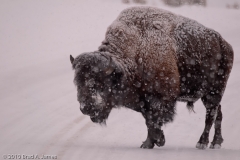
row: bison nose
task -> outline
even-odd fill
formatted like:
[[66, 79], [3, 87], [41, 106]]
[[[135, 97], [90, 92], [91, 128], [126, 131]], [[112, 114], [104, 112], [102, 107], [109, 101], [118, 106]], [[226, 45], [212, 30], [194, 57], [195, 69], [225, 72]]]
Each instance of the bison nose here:
[[86, 110], [82, 107], [80, 107], [80, 111], [85, 115], [87, 115], [87, 110]]
[[97, 123], [98, 122], [97, 118], [93, 117], [91, 117], [89, 118], [93, 121], [91, 122]]

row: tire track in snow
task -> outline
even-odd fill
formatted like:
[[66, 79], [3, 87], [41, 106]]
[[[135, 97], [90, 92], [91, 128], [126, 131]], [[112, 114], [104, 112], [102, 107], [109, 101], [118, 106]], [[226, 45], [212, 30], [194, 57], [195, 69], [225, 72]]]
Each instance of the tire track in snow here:
[[[21, 114], [16, 114], [15, 116], [8, 119], [8, 123], [6, 123], [0, 124], [0, 128], [3, 130], [4, 130], [10, 126], [14, 125], [15, 123], [29, 118], [29, 115], [32, 115], [40, 106], [44, 106], [47, 104], [51, 102], [57, 101], [62, 98], [69, 94], [71, 94], [71, 91], [69, 91], [63, 94], [59, 94], [50, 98], [43, 97], [42, 99], [38, 99], [30, 101], [27, 100], [29, 99], [24, 99], [18, 102], [18, 107], [20, 107], [24, 109], [26, 109], [27, 110], [23, 112], [20, 110], [16, 110]], [[18, 93], [13, 93], [15, 94], [10, 97], [12, 98], [7, 97], [3, 100], [0, 103], [0, 105], [7, 106], [12, 108], [16, 107], [14, 103], [12, 103], [12, 100], [18, 100], [20, 96], [21, 97], [31, 96], [33, 92], [39, 91], [39, 87], [40, 88], [46, 89], [42, 91], [45, 91], [50, 97], [51, 93], [53, 96], [55, 92], [52, 91], [55, 91], [56, 89], [61, 84], [57, 84], [51, 83], [57, 80], [57, 78], [52, 78], [45, 82], [40, 84], [35, 88], [31, 88], [28, 86], [26, 86], [26, 90], [25, 92], [20, 94]], [[12, 114], [14, 112], [10, 111], [6, 113], [8, 114]], [[52, 92], [48, 93], [49, 91], [47, 90], [51, 90]], [[5, 111], [7, 111], [10, 109], [5, 109], [4, 107]]]
[[[60, 107], [61, 108], [53, 108], [50, 110], [46, 110], [46, 106], [49, 107], [50, 103], [55, 104], [55, 103], [59, 103], [62, 102], [65, 97], [69, 95], [64, 95], [62, 96], [57, 98], [53, 98], [50, 102], [50, 100], [46, 101], [42, 102], [42, 104], [45, 102], [44, 108], [46, 111], [40, 110], [40, 114], [36, 114], [36, 109], [34, 108], [32, 109], [30, 105], [25, 108], [30, 108], [26, 111], [28, 112], [22, 112], [18, 114], [18, 116], [11, 117], [5, 120], [5, 122], [0, 128], [2, 130], [1, 134], [0, 132], [1, 138], [6, 138], [10, 136], [11, 137], [16, 136], [17, 133], [19, 138], [19, 131], [20, 133], [22, 132], [22, 128], [28, 129], [30, 131], [31, 129], [38, 130], [40, 131], [38, 132], [45, 131], [43, 130], [48, 128], [46, 128], [40, 127], [36, 128], [32, 125], [31, 121], [33, 121], [33, 122], [39, 119], [43, 116], [47, 114], [48, 115], [52, 115], [57, 111], [64, 112], [64, 108]], [[14, 128], [16, 132], [9, 132], [9, 130], [11, 130]], [[43, 125], [46, 127], [50, 126], [51, 124], [46, 123], [49, 125]], [[41, 104], [39, 104], [36, 105], [37, 107], [41, 106]], [[15, 126], [15, 125], [17, 121], [17, 127], [12, 127]], [[59, 102], [59, 98], [61, 101]], [[49, 117], [50, 116], [46, 117], [49, 118]]]
[[[44, 146], [42, 151], [40, 152], [41, 154], [39, 155], [44, 155], [44, 154], [46, 155], [49, 150], [56, 144], [58, 144], [56, 143], [60, 141], [58, 140], [61, 140], [66, 134], [67, 133], [73, 129], [76, 125], [76, 123], [82, 122], [86, 117], [85, 116], [81, 116], [79, 117], [78, 117], [72, 121], [70, 122], [61, 129], [54, 137], [47, 145], [48, 146]], [[85, 126], [84, 124], [83, 128]]]
[[[62, 158], [68, 150], [69, 149], [67, 149], [69, 145], [70, 147], [72, 143], [73, 144], [74, 141], [73, 140], [79, 135], [80, 131], [82, 135], [83, 131], [86, 131], [92, 123], [93, 122], [88, 121], [90, 122], [88, 122], [74, 133], [71, 137], [67, 139], [65, 144], [63, 145], [65, 146], [62, 146], [59, 152], [58, 151], [56, 155], [61, 159], [62, 159]], [[67, 158], [71, 159], [70, 157]]]

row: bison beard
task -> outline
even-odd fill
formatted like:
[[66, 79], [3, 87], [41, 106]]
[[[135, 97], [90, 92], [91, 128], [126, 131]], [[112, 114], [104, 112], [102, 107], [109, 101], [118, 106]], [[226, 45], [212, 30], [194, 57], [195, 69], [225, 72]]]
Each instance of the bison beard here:
[[206, 108], [206, 118], [204, 130], [196, 146], [198, 149], [205, 149], [209, 142], [209, 131], [215, 121], [215, 133], [210, 148], [220, 148], [223, 139], [221, 133], [221, 127], [222, 115], [220, 102], [222, 98], [233, 63], [233, 52], [232, 48], [217, 32], [202, 25], [195, 21], [172, 13], [164, 10], [150, 7], [133, 7], [123, 11], [113, 23], [108, 27], [105, 38], [98, 51], [81, 54], [75, 58], [70, 55], [70, 60], [75, 71], [75, 76], [74, 81], [78, 91], [78, 99], [82, 113], [90, 116], [91, 120], [101, 124], [105, 122], [109, 115], [112, 108], [122, 106], [129, 108], [141, 113], [145, 119], [148, 130], [148, 135], [146, 141], [140, 146], [143, 148], [153, 148], [154, 145], [161, 146], [165, 145], [165, 138], [161, 128], [163, 124], [173, 121], [175, 113], [175, 105], [177, 101], [187, 102], [187, 106], [189, 110], [193, 110], [194, 103], [200, 98]]

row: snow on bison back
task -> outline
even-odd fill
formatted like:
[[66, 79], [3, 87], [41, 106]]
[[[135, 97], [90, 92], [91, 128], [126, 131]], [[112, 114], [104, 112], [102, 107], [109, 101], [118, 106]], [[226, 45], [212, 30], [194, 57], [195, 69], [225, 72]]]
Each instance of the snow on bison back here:
[[189, 110], [193, 110], [193, 105], [200, 97], [206, 109], [206, 117], [204, 130], [196, 146], [198, 149], [205, 149], [209, 142], [209, 131], [215, 121], [215, 133], [210, 148], [220, 148], [223, 141], [221, 130], [222, 113], [220, 104], [233, 63], [233, 51], [231, 46], [223, 39], [219, 33], [202, 25], [195, 21], [172, 13], [161, 9], [149, 7], [132, 7], [124, 10], [108, 28], [106, 34], [105, 39], [97, 51], [81, 54], [75, 58], [70, 56], [72, 66], [75, 71], [75, 76], [74, 81], [77, 87], [78, 93], [78, 99], [82, 113], [90, 116], [91, 120], [98, 123], [105, 123], [110, 113], [112, 108], [122, 106], [129, 108], [141, 113], [145, 119], [148, 130], [148, 135], [146, 141], [140, 146], [143, 148], [153, 148], [155, 144], [162, 147], [165, 143], [165, 138], [161, 128], [163, 124], [173, 121], [175, 113], [175, 105], [177, 101], [187, 102], [187, 106]]

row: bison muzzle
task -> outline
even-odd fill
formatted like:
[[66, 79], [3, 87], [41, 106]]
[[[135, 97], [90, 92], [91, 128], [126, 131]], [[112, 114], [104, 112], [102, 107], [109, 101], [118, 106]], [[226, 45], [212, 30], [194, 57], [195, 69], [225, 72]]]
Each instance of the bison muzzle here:
[[195, 21], [172, 13], [161, 9], [149, 7], [132, 7], [124, 10], [108, 28], [106, 34], [105, 39], [97, 51], [81, 54], [75, 58], [70, 56], [72, 67], [75, 71], [75, 76], [74, 80], [78, 93], [77, 97], [80, 104], [80, 109], [84, 115], [89, 115], [92, 121], [100, 124], [105, 123], [112, 109], [116, 107], [123, 106], [141, 113], [145, 119], [148, 130], [148, 136], [141, 146], [141, 148], [153, 148], [154, 145], [161, 146], [165, 145], [165, 138], [161, 128], [163, 124], [173, 121], [175, 113], [175, 106], [177, 101], [186, 102], [188, 109], [193, 111], [193, 105], [199, 99], [201, 99], [206, 109], [206, 117], [204, 130], [196, 146], [198, 149], [205, 149], [209, 142], [209, 131], [215, 121], [215, 133], [210, 148], [220, 148], [223, 141], [221, 133], [221, 127], [222, 115], [220, 103], [233, 65], [233, 51], [231, 46], [223, 39], [219, 33], [202, 25]]

